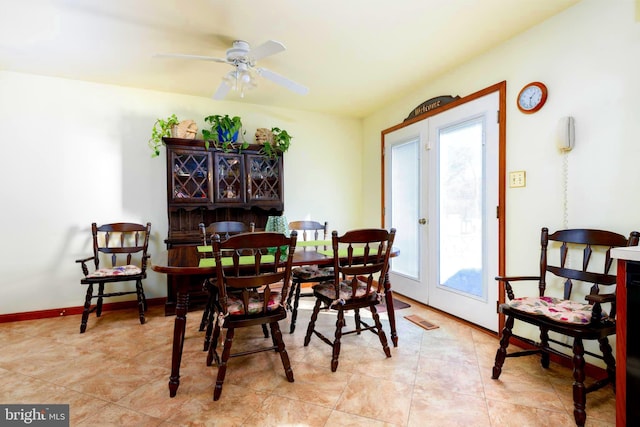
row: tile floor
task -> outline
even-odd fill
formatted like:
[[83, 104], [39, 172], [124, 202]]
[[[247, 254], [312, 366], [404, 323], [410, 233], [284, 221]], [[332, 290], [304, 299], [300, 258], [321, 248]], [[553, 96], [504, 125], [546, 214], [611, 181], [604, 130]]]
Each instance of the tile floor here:
[[[399, 347], [392, 349], [392, 358], [386, 358], [374, 333], [344, 337], [337, 373], [330, 372], [330, 348], [314, 336], [308, 348], [302, 345], [311, 306], [302, 301], [297, 330], [289, 335], [286, 321], [281, 326], [295, 377], [295, 383], [287, 383], [279, 357], [272, 351], [231, 359], [221, 398], [217, 403], [211, 399], [217, 368], [206, 366], [202, 332], [197, 331], [201, 311], [189, 312], [181, 373], [181, 385], [175, 398], [169, 398], [168, 388], [173, 318], [163, 316], [163, 306], [150, 307], [145, 325], [139, 325], [136, 310], [106, 312], [98, 320], [92, 314], [86, 334], [79, 334], [80, 315], [0, 324], [0, 403], [70, 403], [71, 426], [414, 426], [573, 426], [570, 370], [554, 364], [547, 371], [541, 368], [535, 357], [508, 359], [499, 381], [490, 379], [498, 339], [413, 302], [410, 308], [397, 311]], [[615, 426], [615, 396], [608, 387], [587, 396], [587, 426]], [[264, 340], [260, 328], [251, 328], [237, 333], [234, 349]], [[428, 332], [403, 318], [414, 313], [440, 326]], [[333, 314], [323, 312], [319, 319], [331, 337], [335, 318]], [[387, 314], [382, 314], [383, 325], [388, 332]]]

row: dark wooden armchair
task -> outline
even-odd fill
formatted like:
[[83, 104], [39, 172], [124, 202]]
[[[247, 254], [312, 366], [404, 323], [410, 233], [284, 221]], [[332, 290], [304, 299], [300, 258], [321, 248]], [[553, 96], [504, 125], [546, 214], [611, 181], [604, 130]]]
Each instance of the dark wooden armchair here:
[[[586, 418], [586, 394], [599, 389], [610, 383], [615, 384], [615, 360], [607, 337], [616, 333], [615, 316], [616, 312], [615, 275], [610, 273], [612, 262], [609, 250], [614, 247], [637, 245], [640, 234], [634, 231], [628, 237], [608, 231], [588, 229], [570, 229], [557, 231], [550, 234], [547, 228], [542, 228], [541, 235], [540, 275], [532, 276], [495, 277], [504, 287], [507, 301], [498, 308], [506, 317], [492, 373], [492, 379], [499, 379], [506, 358], [540, 354], [542, 367], [549, 368], [550, 354], [567, 357], [555, 348], [550, 343], [573, 349], [573, 386], [574, 416], [577, 426], [584, 426]], [[585, 354], [605, 361], [607, 376], [589, 386], [585, 385]], [[540, 343], [512, 334], [515, 319], [540, 327]], [[535, 348], [534, 349], [507, 353], [509, 339], [513, 336]], [[537, 283], [537, 292], [523, 293], [516, 297], [514, 290], [515, 284], [521, 290], [524, 282]], [[585, 351], [582, 340], [597, 340], [602, 354]], [[546, 292], [553, 281], [558, 282], [563, 289], [562, 296], [552, 296]], [[572, 346], [549, 336], [549, 331], [573, 338]], [[571, 297], [579, 285], [585, 292], [584, 302]], [[596, 259], [601, 260], [597, 267], [591, 261]], [[602, 305], [606, 303], [609, 310], [605, 311]]]
[[[293, 268], [292, 273], [292, 281], [291, 290], [289, 294], [288, 302], [291, 312], [290, 333], [294, 333], [295, 329], [300, 297], [310, 297], [314, 295], [311, 292], [301, 293], [301, 288], [302, 284], [317, 283], [333, 280], [333, 267], [321, 267], [315, 266], [302, 266]], [[298, 235], [302, 242], [326, 240], [329, 240], [328, 222], [321, 223], [316, 221], [305, 220], [303, 221], [291, 221], [288, 225], [289, 229], [298, 231]], [[301, 243], [299, 240], [298, 244], [300, 247]]]
[[[293, 373], [278, 322], [286, 318], [287, 312], [285, 307], [297, 235], [294, 230], [289, 238], [281, 233], [268, 232], [246, 233], [232, 236], [223, 242], [218, 234], [214, 237], [213, 246], [217, 276], [216, 282], [220, 310], [214, 323], [213, 337], [207, 357], [207, 366], [214, 360], [219, 367], [214, 392], [214, 400], [218, 400], [221, 394], [229, 358], [274, 350], [279, 353], [288, 382], [294, 382]], [[257, 325], [270, 325], [272, 345], [254, 348], [232, 354], [231, 350], [236, 329]], [[217, 354], [217, 345], [222, 329], [227, 329], [221, 357]], [[234, 253], [231, 257], [222, 258], [222, 253]], [[251, 375], [252, 370], [248, 370], [247, 375]]]
[[[80, 283], [88, 286], [86, 293], [80, 329], [81, 334], [86, 331], [89, 314], [95, 311], [97, 318], [101, 316], [104, 298], [132, 294], [136, 294], [138, 306], [140, 323], [145, 324], [144, 313], [147, 309], [147, 305], [142, 282], [146, 277], [146, 268], [150, 255], [147, 253], [151, 224], [119, 223], [104, 224], [98, 227], [96, 223], [92, 223], [93, 256], [75, 261], [81, 265], [84, 276]], [[105, 292], [105, 285], [126, 282], [135, 281], [135, 290]], [[91, 309], [92, 299], [97, 299], [96, 305]], [[94, 287], [97, 283], [99, 291], [94, 295]], [[101, 260], [109, 264], [101, 266]]]
[[[349, 231], [339, 237], [337, 231], [332, 231], [332, 239], [334, 276], [331, 281], [314, 285], [312, 289], [316, 300], [304, 341], [304, 346], [308, 346], [313, 334], [332, 347], [331, 371], [337, 371], [342, 336], [368, 330], [377, 334], [386, 356], [391, 357], [390, 349], [375, 306], [380, 303], [384, 290], [385, 277], [389, 264], [389, 260], [395, 235], [395, 228], [389, 231], [382, 229], [363, 229]], [[316, 321], [321, 308], [337, 311], [336, 327], [333, 341], [316, 329]], [[355, 329], [343, 332], [345, 325], [345, 312], [353, 309], [356, 325]], [[374, 325], [369, 325], [361, 320], [359, 309], [368, 308], [372, 313]]]

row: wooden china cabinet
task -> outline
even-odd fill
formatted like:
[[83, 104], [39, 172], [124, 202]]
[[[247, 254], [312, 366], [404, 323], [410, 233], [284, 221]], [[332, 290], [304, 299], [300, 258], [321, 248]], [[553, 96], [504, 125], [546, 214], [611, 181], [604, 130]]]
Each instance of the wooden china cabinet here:
[[[247, 223], [254, 223], [257, 230], [263, 229], [269, 216], [280, 216], [284, 211], [283, 188], [283, 166], [282, 155], [275, 159], [260, 154], [260, 145], [251, 145], [247, 149], [226, 151], [210, 146], [207, 150], [204, 141], [173, 138], [162, 138], [166, 146], [167, 170], [167, 201], [168, 235], [165, 241], [168, 248], [184, 245], [197, 245], [202, 243], [203, 238], [199, 225], [220, 221], [241, 221]], [[178, 278], [168, 276], [167, 301], [165, 307], [165, 315], [175, 314], [175, 282]], [[201, 298], [201, 281], [192, 285], [194, 291], [190, 296], [191, 300]]]

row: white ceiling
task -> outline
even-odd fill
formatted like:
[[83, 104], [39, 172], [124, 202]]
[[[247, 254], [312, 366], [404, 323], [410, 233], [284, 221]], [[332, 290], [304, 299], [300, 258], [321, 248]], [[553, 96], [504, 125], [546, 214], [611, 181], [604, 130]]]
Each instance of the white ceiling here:
[[154, 58], [153, 54], [169, 52], [223, 57], [234, 39], [243, 39], [255, 47], [270, 39], [282, 42], [287, 50], [259, 61], [259, 65], [310, 87], [309, 95], [300, 96], [264, 79], [242, 99], [234, 91], [227, 96], [227, 100], [358, 117], [364, 117], [382, 105], [406, 94], [413, 88], [480, 54], [573, 5], [580, 0], [0, 0], [0, 69], [208, 97], [212, 96], [230, 66], [222, 63], [180, 59]]

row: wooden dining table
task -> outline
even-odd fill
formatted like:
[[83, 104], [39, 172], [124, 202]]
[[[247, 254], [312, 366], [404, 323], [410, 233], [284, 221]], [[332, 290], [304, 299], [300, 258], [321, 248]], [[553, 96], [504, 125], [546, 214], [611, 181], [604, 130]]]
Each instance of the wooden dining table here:
[[[195, 246], [178, 246], [154, 255], [151, 260], [151, 268], [157, 272], [171, 275], [176, 285], [177, 293], [173, 336], [171, 370], [169, 384], [170, 398], [176, 395], [180, 380], [180, 368], [186, 328], [186, 322], [189, 305], [189, 296], [194, 278], [202, 278], [203, 282], [206, 278], [215, 277], [216, 271], [210, 252], [207, 256], [207, 249]], [[322, 266], [332, 265], [331, 241], [314, 241], [312, 242], [298, 242], [293, 259], [293, 266], [313, 265]], [[393, 304], [393, 295], [387, 272], [384, 285], [385, 293], [385, 299], [390, 326], [391, 338], [394, 347], [398, 346], [398, 341]], [[400, 252], [394, 247], [390, 256], [397, 256]], [[205, 258], [208, 262], [202, 262]]]

